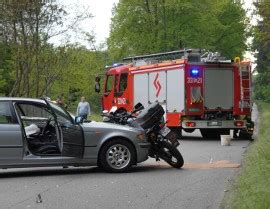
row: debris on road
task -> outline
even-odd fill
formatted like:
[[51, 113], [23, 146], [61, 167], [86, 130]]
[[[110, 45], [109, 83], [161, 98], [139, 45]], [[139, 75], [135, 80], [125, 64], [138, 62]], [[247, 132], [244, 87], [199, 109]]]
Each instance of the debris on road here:
[[41, 194], [38, 194], [36, 198], [36, 203], [42, 203], [42, 201]]

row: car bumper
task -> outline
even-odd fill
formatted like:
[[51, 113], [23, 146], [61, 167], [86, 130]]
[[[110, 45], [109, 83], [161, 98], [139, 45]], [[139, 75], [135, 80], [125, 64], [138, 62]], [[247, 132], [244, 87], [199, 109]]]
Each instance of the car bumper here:
[[144, 161], [148, 159], [149, 151], [149, 147], [150, 149], [151, 144], [147, 142], [143, 143], [138, 143], [137, 154], [137, 163], [143, 162]]
[[148, 143], [140, 143], [139, 146], [141, 148], [150, 148], [150, 145], [152, 144]]
[[[244, 120], [236, 120], [240, 122], [241, 122], [241, 126], [238, 126], [234, 123], [237, 121], [233, 120], [184, 120], [182, 123], [182, 127], [185, 129], [214, 129], [218, 128], [223, 129], [245, 129], [246, 127], [246, 121]], [[188, 122], [189, 123], [194, 123], [195, 125], [191, 127], [189, 127], [185, 124]]]

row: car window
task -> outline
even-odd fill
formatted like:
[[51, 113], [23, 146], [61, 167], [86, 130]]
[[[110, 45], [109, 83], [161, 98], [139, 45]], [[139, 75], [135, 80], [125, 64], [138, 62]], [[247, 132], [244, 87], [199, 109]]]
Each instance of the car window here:
[[52, 115], [49, 110], [48, 110], [46, 106], [24, 103], [26, 104], [17, 104], [19, 112], [20, 112], [20, 116], [24, 118], [24, 117], [33, 118], [44, 118], [48, 119], [48, 118], [52, 117]]
[[119, 75], [117, 74], [115, 75], [114, 84], [114, 91], [117, 92], [118, 91], [118, 87]]
[[2, 102], [1, 100], [0, 105], [0, 124], [9, 124], [13, 123], [12, 120], [12, 116], [9, 104], [8, 102]]
[[127, 86], [128, 73], [127, 75], [127, 73], [123, 73], [122, 75], [121, 73], [119, 88], [119, 92], [124, 92]]
[[73, 123], [73, 122], [69, 115], [66, 112], [63, 108], [55, 104], [50, 102], [50, 106], [52, 107], [55, 114], [56, 114], [58, 123], [60, 123], [60, 125], [74, 124]]
[[39, 126], [43, 127], [48, 119], [54, 119], [53, 115], [50, 111], [45, 104], [33, 103], [35, 102], [31, 103], [16, 103], [15, 108], [17, 112], [17, 113], [21, 120], [24, 127], [28, 126], [32, 124], [35, 124]]
[[119, 78], [119, 74], [116, 74], [114, 80], [114, 96], [118, 96], [118, 86]]

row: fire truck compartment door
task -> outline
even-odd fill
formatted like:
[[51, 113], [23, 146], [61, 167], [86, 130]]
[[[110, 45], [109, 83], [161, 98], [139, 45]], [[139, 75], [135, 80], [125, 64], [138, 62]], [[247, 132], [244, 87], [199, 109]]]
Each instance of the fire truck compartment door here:
[[149, 102], [152, 103], [157, 101], [160, 103], [166, 103], [166, 71], [159, 71], [161, 72], [157, 72], [149, 73]]
[[231, 109], [233, 106], [233, 70], [228, 68], [227, 69], [223, 68], [218, 68], [212, 69], [214, 68], [205, 69], [204, 90], [204, 103], [206, 108], [211, 109], [215, 109], [219, 107], [223, 109]]
[[135, 74], [134, 77], [134, 105], [135, 105], [140, 102], [145, 108], [148, 107], [148, 74]]
[[184, 70], [182, 69], [177, 69], [175, 70], [171, 70], [167, 71], [167, 108], [168, 112], [181, 112], [184, 110], [185, 106], [185, 83]]

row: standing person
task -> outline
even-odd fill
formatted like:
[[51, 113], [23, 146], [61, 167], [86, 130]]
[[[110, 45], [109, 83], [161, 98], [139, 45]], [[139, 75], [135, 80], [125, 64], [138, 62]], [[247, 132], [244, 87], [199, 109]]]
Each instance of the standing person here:
[[63, 101], [61, 96], [57, 96], [56, 102], [57, 104], [62, 106], [63, 105]]
[[81, 96], [81, 100], [78, 105], [77, 110], [77, 115], [83, 117], [85, 119], [87, 119], [89, 113], [90, 116], [91, 112], [91, 111], [89, 103], [86, 101], [84, 95], [82, 98]]
[[67, 104], [65, 104], [64, 99], [64, 95], [62, 92], [61, 96], [58, 96], [56, 100], [56, 103], [61, 106], [67, 109]]

